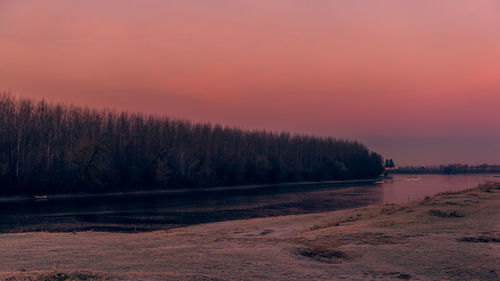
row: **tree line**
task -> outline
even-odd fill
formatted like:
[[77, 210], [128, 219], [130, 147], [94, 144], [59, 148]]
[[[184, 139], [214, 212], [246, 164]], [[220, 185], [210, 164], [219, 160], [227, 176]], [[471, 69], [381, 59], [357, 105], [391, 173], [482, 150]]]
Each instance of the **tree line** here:
[[144, 189], [166, 189], [190, 187], [204, 187], [297, 181], [310, 181], [356, 179], [376, 177], [384, 170], [381, 156], [369, 150], [361, 143], [325, 137], [318, 137], [260, 130], [248, 131], [204, 123], [197, 123], [160, 116], [92, 109], [20, 98], [5, 93], [0, 96], [0, 194], [108, 192]]
[[407, 174], [489, 174], [500, 173], [500, 165], [491, 165], [485, 164], [479, 165], [457, 164], [448, 164], [450, 165], [430, 166], [407, 166], [399, 167], [391, 171], [392, 173]]

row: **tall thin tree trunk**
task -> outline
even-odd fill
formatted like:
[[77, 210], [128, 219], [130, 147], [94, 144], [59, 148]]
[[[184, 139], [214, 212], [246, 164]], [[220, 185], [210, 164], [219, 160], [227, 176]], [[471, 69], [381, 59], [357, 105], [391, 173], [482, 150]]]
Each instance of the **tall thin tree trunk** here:
[[19, 176], [19, 171], [20, 159], [19, 161], [20, 153], [20, 145], [21, 133], [19, 129], [18, 131], [17, 138], [17, 142], [16, 165], [16, 180]]

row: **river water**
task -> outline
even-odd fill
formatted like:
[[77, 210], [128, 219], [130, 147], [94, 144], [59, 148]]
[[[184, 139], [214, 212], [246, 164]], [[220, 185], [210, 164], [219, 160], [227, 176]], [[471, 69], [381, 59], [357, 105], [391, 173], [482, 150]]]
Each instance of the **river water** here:
[[325, 183], [282, 185], [272, 185], [243, 189], [173, 193], [130, 195], [90, 198], [60, 199], [51, 199], [40, 201], [27, 200], [23, 201], [0, 202], [0, 232], [51, 231], [81, 231], [86, 230], [132, 232], [168, 229], [188, 225], [228, 220], [321, 212], [389, 203], [399, 203], [419, 199], [444, 191], [456, 191], [470, 188], [489, 181], [500, 181], [500, 175], [479, 175], [394, 175], [393, 179], [371, 184], [363, 183], [352, 184], [338, 183]]

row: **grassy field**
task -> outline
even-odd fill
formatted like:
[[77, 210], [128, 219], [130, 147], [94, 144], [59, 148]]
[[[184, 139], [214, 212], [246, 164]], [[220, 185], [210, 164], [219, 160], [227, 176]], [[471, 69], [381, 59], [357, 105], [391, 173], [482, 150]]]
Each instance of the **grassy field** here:
[[330, 280], [334, 279], [379, 280], [395, 279], [426, 280], [499, 280], [500, 274], [500, 183], [492, 183], [461, 192], [440, 194], [422, 200], [396, 205], [387, 205], [324, 213], [232, 221], [199, 225], [166, 231], [135, 234], [86, 232], [66, 233], [21, 233], [0, 235], [0, 280], [244, 280]]

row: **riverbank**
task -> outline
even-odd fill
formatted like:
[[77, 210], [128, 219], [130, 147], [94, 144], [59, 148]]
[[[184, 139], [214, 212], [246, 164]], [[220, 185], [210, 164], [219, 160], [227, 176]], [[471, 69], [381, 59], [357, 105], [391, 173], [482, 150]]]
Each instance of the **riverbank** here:
[[268, 279], [307, 280], [321, 280], [344, 279], [367, 280], [407, 279], [416, 280], [498, 280], [500, 276], [500, 213], [500, 182], [460, 192], [439, 194], [422, 200], [395, 205], [378, 206], [331, 212], [211, 223], [163, 231], [135, 234], [86, 232], [66, 233], [24, 233], [0, 235], [0, 279], [23, 280], [45, 280], [52, 276], [56, 280], [101, 280], [105, 278], [123, 280], [264, 280]]

